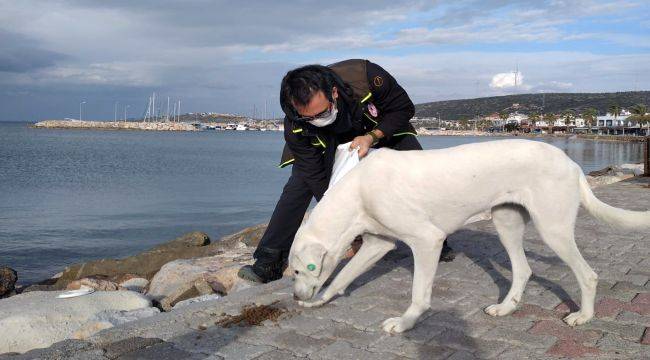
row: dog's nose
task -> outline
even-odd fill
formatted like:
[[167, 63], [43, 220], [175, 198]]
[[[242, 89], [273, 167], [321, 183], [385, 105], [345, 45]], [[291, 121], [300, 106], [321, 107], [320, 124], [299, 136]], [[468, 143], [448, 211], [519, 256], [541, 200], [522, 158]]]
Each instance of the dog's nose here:
[[299, 300], [298, 296], [294, 293], [293, 295], [293, 299], [297, 301]]

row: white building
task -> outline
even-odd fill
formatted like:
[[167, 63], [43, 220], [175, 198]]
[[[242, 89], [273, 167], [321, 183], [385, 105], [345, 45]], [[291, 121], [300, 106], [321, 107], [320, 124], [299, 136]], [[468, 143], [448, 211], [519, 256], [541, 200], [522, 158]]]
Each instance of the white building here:
[[633, 121], [627, 120], [631, 114], [628, 110], [622, 110], [620, 115], [616, 116], [610, 113], [603, 116], [597, 116], [596, 126], [601, 127], [620, 127], [622, 126], [629, 127], [633, 126]]
[[522, 122], [527, 122], [528, 118], [528, 116], [524, 114], [521, 114], [517, 112], [513, 113], [511, 113], [506, 120], [506, 123], [516, 123], [521, 126]]
[[585, 121], [583, 118], [577, 117], [578, 118], [574, 118], [567, 121], [567, 119], [565, 118], [560, 118], [556, 120], [555, 119], [554, 126], [560, 126], [564, 127], [567, 126], [584, 127], [585, 125]]

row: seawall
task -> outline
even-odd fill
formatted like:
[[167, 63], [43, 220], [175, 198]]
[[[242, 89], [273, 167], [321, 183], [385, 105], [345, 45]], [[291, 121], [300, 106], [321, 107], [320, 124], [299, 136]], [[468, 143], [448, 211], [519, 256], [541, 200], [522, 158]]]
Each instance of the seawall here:
[[180, 122], [120, 122], [88, 121], [66, 120], [45, 120], [32, 125], [33, 128], [50, 128], [73, 129], [85, 129], [128, 130], [171, 131], [198, 131], [192, 124]]

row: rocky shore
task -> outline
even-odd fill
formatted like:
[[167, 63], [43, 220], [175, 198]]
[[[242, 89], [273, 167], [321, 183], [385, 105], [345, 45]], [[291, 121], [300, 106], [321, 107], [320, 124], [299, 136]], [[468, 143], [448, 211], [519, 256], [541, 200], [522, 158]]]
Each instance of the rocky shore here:
[[[139, 254], [121, 259], [102, 259], [69, 266], [50, 279], [24, 287], [16, 286], [18, 276], [15, 271], [7, 267], [0, 267], [0, 299], [0, 328], [0, 353], [21, 353], [32, 349], [47, 347], [56, 342], [67, 339], [86, 339], [99, 331], [128, 322], [181, 308], [193, 303], [216, 299], [256, 285], [237, 277], [237, 271], [242, 265], [253, 263], [252, 254], [267, 225], [259, 224], [213, 242], [204, 232], [191, 232]], [[68, 299], [56, 298], [68, 290], [92, 289], [95, 293]]]
[[119, 121], [115, 122], [103, 121], [90, 121], [68, 120], [45, 120], [32, 125], [33, 128], [47, 128], [70, 129], [84, 129], [107, 130], [138, 130], [161, 131], [197, 131], [198, 129], [190, 123], [178, 122], [123, 122]]

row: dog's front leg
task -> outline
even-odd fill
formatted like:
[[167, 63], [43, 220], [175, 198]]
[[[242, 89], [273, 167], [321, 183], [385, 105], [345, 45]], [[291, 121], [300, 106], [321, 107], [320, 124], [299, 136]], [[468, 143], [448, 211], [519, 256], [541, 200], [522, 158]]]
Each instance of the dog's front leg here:
[[312, 302], [299, 302], [299, 306], [310, 307], [315, 307], [323, 305], [330, 300], [336, 295], [343, 295], [346, 289], [353, 280], [366, 271], [385, 255], [389, 251], [395, 248], [394, 242], [383, 239], [375, 235], [365, 234], [363, 237], [363, 243], [360, 249], [336, 276], [332, 282], [323, 293], [320, 299]]
[[384, 331], [391, 333], [400, 333], [410, 329], [414, 326], [420, 316], [430, 308], [432, 286], [442, 247], [443, 238], [433, 244], [429, 241], [424, 242], [420, 241], [409, 244], [411, 246], [414, 258], [414, 274], [412, 290], [412, 302], [404, 314], [400, 317], [389, 318], [383, 322], [382, 327]]

